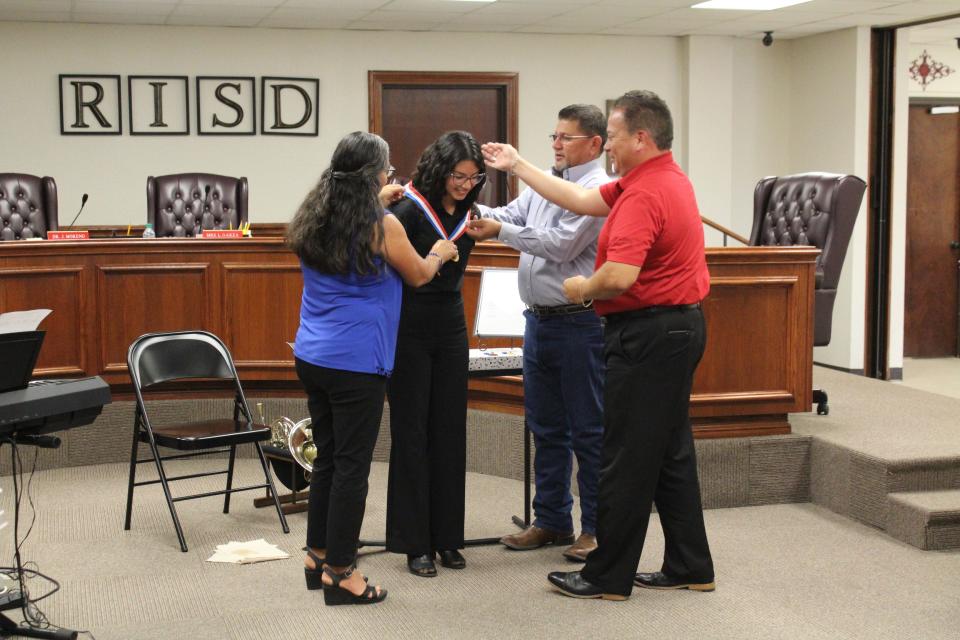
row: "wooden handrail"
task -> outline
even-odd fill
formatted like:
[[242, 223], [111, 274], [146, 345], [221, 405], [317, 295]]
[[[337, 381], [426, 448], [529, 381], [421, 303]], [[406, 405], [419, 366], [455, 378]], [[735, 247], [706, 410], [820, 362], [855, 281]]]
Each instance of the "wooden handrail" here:
[[708, 226], [724, 234], [737, 240], [743, 244], [749, 246], [750, 242], [748, 239], [729, 229], [701, 215], [702, 222]]

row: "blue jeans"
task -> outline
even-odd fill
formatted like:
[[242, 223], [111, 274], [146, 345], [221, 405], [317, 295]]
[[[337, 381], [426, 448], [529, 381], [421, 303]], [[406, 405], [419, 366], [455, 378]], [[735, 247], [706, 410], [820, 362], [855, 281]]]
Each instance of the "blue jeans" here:
[[533, 503], [536, 526], [560, 532], [573, 532], [571, 512], [573, 500], [570, 490], [573, 454], [577, 456], [578, 470], [577, 478], [581, 510], [581, 529], [583, 533], [596, 534], [597, 499], [603, 431], [603, 333], [600, 320], [591, 309], [580, 313], [537, 318], [529, 311], [525, 312], [526, 322], [524, 344], [524, 398], [526, 422], [534, 437], [536, 448], [534, 462], [536, 491]]

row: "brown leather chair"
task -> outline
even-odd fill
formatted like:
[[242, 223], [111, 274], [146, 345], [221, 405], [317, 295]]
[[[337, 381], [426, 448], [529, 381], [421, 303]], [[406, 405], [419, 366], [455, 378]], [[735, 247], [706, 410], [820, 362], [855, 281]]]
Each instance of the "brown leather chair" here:
[[[804, 173], [793, 175], [763, 178], [756, 186], [754, 197], [754, 222], [749, 242], [754, 246], [785, 246], [800, 245], [815, 246], [821, 250], [816, 263], [814, 314], [814, 346], [824, 346], [830, 343], [832, 324], [832, 314], [842, 267], [866, 185], [864, 181], [856, 176], [826, 173]], [[814, 390], [814, 400], [818, 406], [818, 414], [825, 415], [829, 411], [826, 393], [821, 390]]]
[[192, 237], [200, 234], [203, 229], [236, 229], [248, 220], [248, 185], [246, 177], [237, 178], [207, 173], [186, 173], [151, 177], [147, 178], [147, 222], [152, 224], [157, 237]]
[[56, 183], [53, 178], [17, 173], [0, 173], [0, 240], [16, 240], [34, 238], [45, 238], [47, 230], [58, 230], [58, 203]]

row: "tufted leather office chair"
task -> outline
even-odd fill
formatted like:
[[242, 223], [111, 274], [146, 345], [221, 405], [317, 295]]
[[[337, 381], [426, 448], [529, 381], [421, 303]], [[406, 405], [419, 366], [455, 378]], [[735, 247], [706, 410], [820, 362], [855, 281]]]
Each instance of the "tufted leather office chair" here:
[[45, 238], [47, 230], [58, 230], [58, 203], [56, 183], [53, 178], [16, 173], [0, 173], [0, 240], [16, 240], [34, 238]]
[[[825, 346], [831, 341], [832, 315], [841, 270], [867, 183], [855, 176], [825, 173], [806, 173], [787, 176], [763, 178], [756, 186], [754, 197], [754, 222], [749, 242], [754, 246], [785, 246], [800, 245], [815, 246], [821, 250], [816, 263], [814, 314], [814, 346]], [[829, 413], [826, 392], [814, 390], [814, 398], [820, 414]]]
[[192, 237], [200, 234], [202, 229], [236, 229], [248, 219], [248, 185], [246, 176], [238, 178], [206, 173], [187, 173], [147, 177], [147, 222], [152, 223], [157, 237]]

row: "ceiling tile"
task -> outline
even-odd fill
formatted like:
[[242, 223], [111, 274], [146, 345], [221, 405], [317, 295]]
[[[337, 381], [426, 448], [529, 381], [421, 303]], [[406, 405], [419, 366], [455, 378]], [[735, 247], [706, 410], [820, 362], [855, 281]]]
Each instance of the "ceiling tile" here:
[[960, 2], [941, 2], [909, 2], [885, 7], [872, 10], [872, 13], [881, 14], [893, 14], [921, 18], [932, 16], [954, 14], [960, 12]]
[[180, 0], [180, 6], [211, 6], [216, 7], [222, 11], [225, 7], [231, 10], [235, 8], [258, 7], [268, 9], [272, 9], [281, 5], [284, 0]]
[[[495, 4], [511, 4], [532, 6], [556, 4], [551, 0], [498, 0]], [[593, 4], [598, 0], [563, 0], [563, 3], [581, 6]]]
[[505, 23], [501, 20], [499, 24], [495, 23], [481, 23], [474, 20], [455, 23], [453, 22], [443, 24], [437, 27], [437, 30], [452, 32], [491, 32], [495, 33], [510, 32], [516, 29], [518, 25]]
[[653, 17], [652, 20], [660, 20], [683, 24], [687, 26], [692, 27], [714, 23], [725, 22], [765, 12], [745, 11], [701, 10], [687, 8], [672, 10]]
[[521, 27], [515, 30], [516, 32], [531, 33], [558, 34], [596, 34], [596, 27], [584, 25], [579, 26], [571, 24], [569, 25], [554, 25], [542, 23], [536, 23], [534, 24]]
[[[121, 24], [158, 22], [158, 16], [165, 17], [168, 24], [199, 24], [210, 26], [254, 26], [291, 28], [401, 30], [467, 32], [521, 32], [666, 36], [670, 35], [703, 34], [754, 37], [761, 31], [772, 30], [787, 35], [823, 32], [854, 26], [886, 26], [960, 10], [958, 0], [817, 0], [769, 12], [704, 10], [690, 9], [691, 0], [501, 0], [489, 3], [440, 0], [0, 0], [0, 14], [5, 20], [90, 21]], [[941, 39], [948, 44], [953, 36], [915, 36], [929, 43]]]
[[[679, 7], [673, 6], [652, 5], [649, 3], [635, 3], [619, 5], [606, 2], [601, 2], [597, 4], [582, 8], [581, 11], [614, 12], [618, 15], [628, 18], [634, 19], [658, 15], [672, 10]], [[694, 0], [688, 0], [688, 4]]]
[[82, 11], [73, 11], [73, 22], [84, 23], [107, 24], [127, 24], [150, 25], [161, 25], [166, 24], [169, 12], [165, 13], [139, 13], [129, 12], [119, 13], [115, 12], [105, 13]]
[[174, 26], [194, 26], [217, 27], [255, 27], [262, 19], [258, 17], [226, 16], [202, 15], [189, 15], [182, 14], [178, 15], [170, 15], [164, 24]]
[[285, 0], [280, 6], [280, 8], [287, 9], [306, 8], [319, 9], [326, 8], [339, 9], [372, 10], [381, 8], [388, 4], [390, 0]]
[[579, 5], [562, 2], [540, 5], [496, 2], [492, 4], [488, 4], [471, 12], [469, 17], [494, 15], [507, 16], [533, 16], [540, 19], [556, 16], [582, 7]]
[[406, 26], [422, 24], [427, 26], [434, 25], [449, 20], [449, 16], [435, 12], [415, 11], [398, 11], [376, 10], [368, 13], [363, 19], [366, 22], [389, 23]]
[[403, 31], [430, 31], [441, 23], [436, 21], [427, 22], [420, 20], [406, 20], [365, 17], [365, 18], [349, 23], [345, 28], [352, 30]]
[[0, 0], [0, 8], [3, 12], [3, 20], [9, 20], [8, 11], [19, 11], [39, 13], [44, 12], [69, 12], [72, 7], [71, 0]]
[[730, 22], [720, 23], [696, 28], [690, 32], [690, 35], [708, 35], [723, 36], [744, 37], [760, 33], [762, 37], [762, 33], [753, 28], [738, 24], [736, 20]]
[[601, 33], [607, 35], [655, 36], [676, 36], [685, 35], [690, 30], [676, 24], [667, 24], [648, 21], [639, 21], [626, 25], [622, 25], [603, 30]]
[[180, 4], [171, 12], [171, 17], [189, 17], [194, 16], [208, 18], [222, 17], [225, 21], [237, 19], [242, 20], [254, 19], [259, 20], [270, 14], [274, 10], [267, 7], [247, 6], [234, 6], [225, 11], [224, 6], [208, 5], [194, 5]]
[[890, 0], [811, 0], [813, 1], [794, 7], [799, 10], [801, 6], [805, 10], [820, 10], [837, 13], [868, 12], [876, 9], [902, 3]]
[[601, 0], [596, 4], [599, 6], [612, 6], [635, 7], [640, 6], [661, 9], [659, 10], [682, 8], [689, 8], [699, 0], [643, 0], [639, 2], [636, 0]]
[[19, 9], [3, 10], [3, 20], [12, 22], [23, 21], [58, 22], [71, 22], [71, 15], [69, 11], [38, 11]]
[[99, 14], [102, 18], [107, 19], [112, 15], [116, 15], [119, 20], [123, 20], [125, 16], [132, 14], [149, 15], [168, 15], [176, 6], [176, 1], [164, 2], [160, 1], [140, 2], [127, 2], [116, 0], [75, 0], [73, 10], [75, 14], [81, 12]]
[[348, 8], [338, 9], [279, 8], [267, 15], [257, 26], [269, 28], [301, 28], [305, 29], [316, 28], [331, 29], [344, 27], [349, 23], [362, 18], [368, 14], [368, 10], [357, 10]]
[[473, 11], [490, 3], [478, 2], [455, 2], [436, 0], [393, 0], [390, 2], [380, 7], [380, 9], [390, 11], [417, 11], [460, 14]]
[[[543, 19], [541, 16], [528, 14], [512, 14], [508, 15], [500, 14], [475, 14], [471, 13], [466, 19], [455, 21], [448, 21], [443, 23], [444, 27], [456, 24], [475, 24], [479, 26], [499, 28], [497, 30], [512, 30], [524, 26], [536, 23]], [[470, 29], [454, 29], [458, 31], [468, 30]]]

